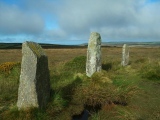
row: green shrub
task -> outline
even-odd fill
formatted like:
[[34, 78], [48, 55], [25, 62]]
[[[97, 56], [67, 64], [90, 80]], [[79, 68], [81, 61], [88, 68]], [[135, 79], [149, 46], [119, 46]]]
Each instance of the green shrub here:
[[80, 73], [84, 73], [86, 68], [86, 56], [81, 56], [77, 57], [70, 61], [65, 64], [63, 69], [65, 70], [63, 71], [71, 71], [75, 73], [80, 72]]

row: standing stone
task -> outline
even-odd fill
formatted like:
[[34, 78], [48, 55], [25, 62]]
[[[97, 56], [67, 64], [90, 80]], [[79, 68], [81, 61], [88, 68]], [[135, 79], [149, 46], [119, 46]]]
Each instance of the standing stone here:
[[121, 61], [122, 66], [124, 66], [128, 65], [129, 61], [129, 48], [127, 44], [124, 44], [122, 50], [122, 63]]
[[86, 73], [88, 77], [91, 77], [93, 73], [98, 72], [102, 71], [101, 70], [101, 37], [99, 33], [93, 32], [92, 32], [90, 36], [88, 45], [87, 54], [86, 69]]
[[17, 103], [18, 109], [25, 109], [34, 107], [38, 108], [42, 108], [46, 107], [46, 105], [50, 97], [50, 79], [48, 65], [48, 59], [45, 53], [39, 44], [32, 42], [24, 42], [22, 46], [22, 52], [23, 56], [22, 58], [21, 69], [20, 82], [18, 92], [18, 101]]

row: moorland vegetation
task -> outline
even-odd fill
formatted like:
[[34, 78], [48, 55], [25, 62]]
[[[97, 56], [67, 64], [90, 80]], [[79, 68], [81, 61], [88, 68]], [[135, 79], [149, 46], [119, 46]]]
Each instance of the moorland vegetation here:
[[[3, 55], [4, 57], [0, 59], [0, 119], [3, 120], [46, 120], [44, 119], [53, 120], [70, 120], [79, 115], [85, 111], [89, 114], [88, 120], [156, 120], [160, 120], [160, 95], [159, 97], [160, 89], [160, 61], [160, 48], [130, 48], [130, 61], [129, 65], [125, 67], [121, 66], [121, 48], [112, 47], [110, 48], [102, 48], [102, 71], [94, 74], [90, 78], [86, 76], [85, 72], [86, 58], [86, 48], [70, 49], [46, 49], [47, 54], [49, 58], [50, 79], [51, 85], [51, 98], [46, 109], [41, 110], [35, 108], [24, 111], [18, 111], [16, 104], [18, 96], [18, 90], [20, 71], [21, 65], [20, 67], [21, 56], [20, 58], [21, 50], [0, 50], [0, 55]], [[17, 58], [12, 57], [13, 54], [18, 56]], [[7, 57], [9, 59], [4, 59]], [[5, 55], [4, 51], [6, 51]]]

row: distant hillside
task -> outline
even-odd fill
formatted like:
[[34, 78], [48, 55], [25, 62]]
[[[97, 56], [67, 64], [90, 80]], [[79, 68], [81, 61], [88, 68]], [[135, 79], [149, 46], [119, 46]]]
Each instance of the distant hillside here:
[[121, 47], [125, 44], [127, 44], [131, 47], [160, 47], [160, 42], [102, 42], [102, 47], [108, 47], [106, 46], [111, 47]]
[[[76, 48], [80, 47], [81, 48], [86, 46], [74, 45], [63, 45], [53, 44], [49, 44], [39, 43], [42, 47], [43, 48], [47, 49], [50, 48]], [[21, 49], [22, 47], [22, 43], [0, 43], [0, 49]]]
[[[145, 47], [149, 46], [148, 47], [160, 46], [160, 42], [102, 42], [102, 47], [121, 47], [124, 45], [122, 44], [127, 44], [134, 47], [136, 46], [140, 46], [142, 47], [147, 46]], [[42, 47], [46, 49], [51, 48], [86, 48], [88, 45], [88, 43], [84, 43], [79, 45], [63, 45], [53, 44], [49, 44], [39, 43]], [[21, 49], [22, 47], [22, 43], [0, 43], [0, 49]]]
[[[121, 46], [125, 44], [132, 45], [153, 45], [160, 46], [160, 42], [102, 42], [102, 46]], [[86, 46], [89, 44], [87, 43], [82, 43], [84, 44], [80, 44], [80, 46]]]
[[20, 49], [22, 47], [22, 43], [0, 43], [0, 49]]

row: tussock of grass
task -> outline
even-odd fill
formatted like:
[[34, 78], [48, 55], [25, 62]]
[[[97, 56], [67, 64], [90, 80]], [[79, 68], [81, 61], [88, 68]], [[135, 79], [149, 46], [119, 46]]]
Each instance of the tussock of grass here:
[[146, 78], [150, 80], [160, 80], [160, 73], [159, 75], [160, 71], [160, 66], [159, 61], [147, 61], [149, 62], [145, 62], [141, 67], [140, 71], [139, 71], [141, 76], [143, 77], [141, 78]]
[[[106, 60], [102, 63], [102, 69], [107, 71], [114, 71], [117, 70], [121, 68], [121, 64], [120, 61], [114, 59], [108, 60], [107, 61]], [[106, 58], [107, 59], [107, 58]]]
[[117, 104], [126, 105], [129, 99], [135, 91], [135, 88], [133, 87], [127, 86], [129, 87], [119, 86], [118, 87], [113, 84], [112, 80], [109, 79], [104, 73], [100, 72], [99, 73], [95, 73], [91, 78], [87, 78], [80, 86], [76, 88], [75, 92], [74, 97], [76, 100], [74, 101], [81, 101], [84, 105], [93, 106], [93, 107], [98, 105], [101, 106], [108, 104], [112, 104], [110, 103]]

